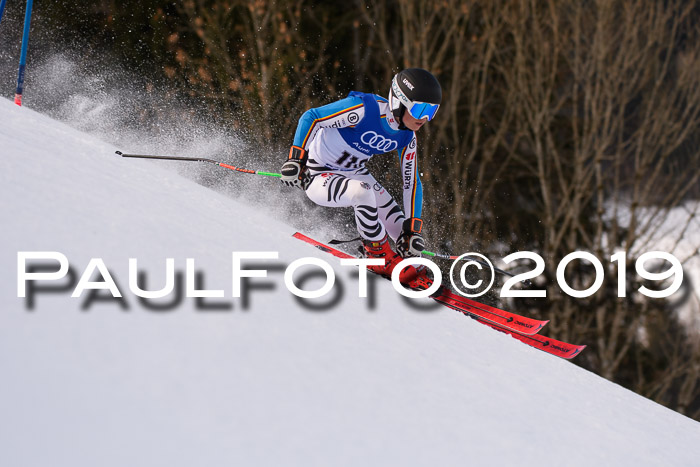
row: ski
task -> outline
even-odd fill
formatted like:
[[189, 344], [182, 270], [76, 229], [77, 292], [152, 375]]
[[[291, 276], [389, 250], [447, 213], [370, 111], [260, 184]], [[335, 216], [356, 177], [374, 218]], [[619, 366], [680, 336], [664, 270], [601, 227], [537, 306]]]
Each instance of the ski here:
[[553, 355], [566, 359], [571, 359], [582, 352], [586, 347], [586, 345], [578, 345], [558, 340], [537, 334], [533, 335], [525, 335], [497, 326], [491, 324], [487, 322], [481, 322], [484, 324], [491, 327], [496, 330], [505, 333], [522, 342], [533, 347]]
[[293, 237], [303, 241], [323, 251], [339, 258], [346, 259], [356, 258], [356, 257], [324, 244], [305, 235], [299, 232], [294, 232]]
[[[494, 329], [507, 334], [535, 348], [565, 359], [571, 359], [585, 349], [586, 345], [576, 345], [543, 336], [536, 334], [548, 321], [542, 321], [529, 318], [486, 305], [455, 294], [443, 286], [432, 298], [446, 306], [461, 312], [470, 317]], [[511, 322], [527, 329], [526, 333], [509, 325], [496, 324], [494, 317], [499, 317], [503, 319], [506, 315]], [[491, 314], [492, 319], [485, 319], [481, 313]]]
[[465, 311], [494, 323], [525, 335], [533, 335], [538, 333], [549, 321], [530, 318], [503, 310], [475, 301], [463, 296], [456, 294], [446, 287], [442, 287], [432, 298], [442, 304], [451, 308], [461, 311]]
[[[562, 358], [571, 359], [580, 353], [587, 346], [571, 344], [536, 334], [548, 321], [538, 320], [522, 316], [480, 303], [465, 297], [455, 294], [450, 290], [443, 286], [431, 298], [447, 307], [460, 312], [498, 331], [508, 334], [524, 343], [543, 351]], [[315, 240], [297, 231], [293, 236], [323, 251], [339, 258], [355, 258], [353, 256]]]
[[[436, 301], [450, 308], [470, 315], [481, 319], [488, 323], [500, 326], [519, 333], [527, 335], [536, 334], [549, 321], [538, 320], [526, 317], [485, 305], [454, 293], [445, 287], [440, 287], [442, 288], [431, 297]], [[293, 236], [314, 246], [323, 251], [339, 258], [355, 258], [353, 256], [317, 241], [303, 234], [297, 232]]]

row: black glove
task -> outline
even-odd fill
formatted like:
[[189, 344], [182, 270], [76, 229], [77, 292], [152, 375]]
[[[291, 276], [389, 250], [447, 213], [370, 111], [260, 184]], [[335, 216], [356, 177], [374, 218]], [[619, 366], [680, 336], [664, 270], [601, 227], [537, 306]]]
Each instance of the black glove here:
[[421, 234], [422, 228], [422, 220], [418, 218], [407, 218], [403, 224], [403, 230], [398, 239], [396, 245], [397, 252], [404, 258], [411, 257], [420, 257], [424, 248], [424, 240]]
[[302, 148], [296, 146], [292, 146], [290, 152], [288, 160], [282, 165], [281, 172], [281, 180], [284, 185], [291, 187], [298, 187], [305, 190], [310, 182], [310, 177], [306, 169], [306, 164], [308, 157], [306, 151]]

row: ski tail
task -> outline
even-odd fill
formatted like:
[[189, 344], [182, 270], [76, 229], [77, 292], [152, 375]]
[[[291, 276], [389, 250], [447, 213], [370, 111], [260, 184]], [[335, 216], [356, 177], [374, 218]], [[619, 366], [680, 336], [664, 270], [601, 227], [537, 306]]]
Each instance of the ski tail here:
[[311, 238], [299, 232], [294, 232], [293, 237], [303, 241], [323, 251], [339, 258], [347, 259], [355, 257], [334, 248], [326, 245]]

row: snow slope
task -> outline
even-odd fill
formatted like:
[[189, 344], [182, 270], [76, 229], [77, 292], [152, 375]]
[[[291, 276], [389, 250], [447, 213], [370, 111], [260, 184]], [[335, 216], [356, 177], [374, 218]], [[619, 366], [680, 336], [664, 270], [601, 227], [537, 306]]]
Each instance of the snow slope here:
[[[200, 186], [152, 162], [114, 157], [115, 147], [0, 98], [0, 375], [0, 465], [20, 466], [359, 465], [543, 465], [698, 465], [700, 454], [700, 424], [555, 357], [540, 352], [450, 311], [418, 312], [408, 308], [386, 282], [377, 283], [375, 310], [356, 295], [356, 272], [290, 237], [294, 230], [257, 210]], [[272, 284], [273, 290], [252, 290], [251, 306], [244, 312], [240, 299], [231, 298], [231, 252], [279, 251], [280, 259], [267, 264], [281, 266], [308, 255], [331, 262], [347, 293], [331, 311], [311, 311], [299, 305], [285, 288], [280, 271], [252, 282]], [[36, 295], [33, 311], [17, 294], [17, 255], [19, 251], [57, 251], [63, 253], [79, 278], [91, 258], [102, 258], [124, 295], [127, 311], [114, 301], [91, 302], [84, 311], [85, 298], [70, 298], [72, 289]], [[233, 307], [228, 310], [203, 310], [191, 297], [167, 311], [154, 311], [141, 305], [128, 287], [128, 258], [137, 258], [139, 269], [147, 273], [149, 289], [163, 286], [165, 258], [174, 258], [176, 271], [185, 271], [185, 258], [193, 258], [207, 289], [222, 289], [227, 296], [207, 301]]]

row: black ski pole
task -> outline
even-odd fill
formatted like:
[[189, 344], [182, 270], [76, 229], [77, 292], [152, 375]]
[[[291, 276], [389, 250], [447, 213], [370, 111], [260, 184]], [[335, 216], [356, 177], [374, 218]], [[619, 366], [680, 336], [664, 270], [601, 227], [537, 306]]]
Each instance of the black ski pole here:
[[167, 156], [149, 155], [125, 154], [120, 151], [116, 151], [117, 154], [123, 157], [130, 158], [152, 159], [184, 161], [203, 162], [212, 163], [221, 167], [239, 172], [279, 178], [282, 174], [246, 169], [237, 167], [218, 161], [206, 158], [186, 157]]

